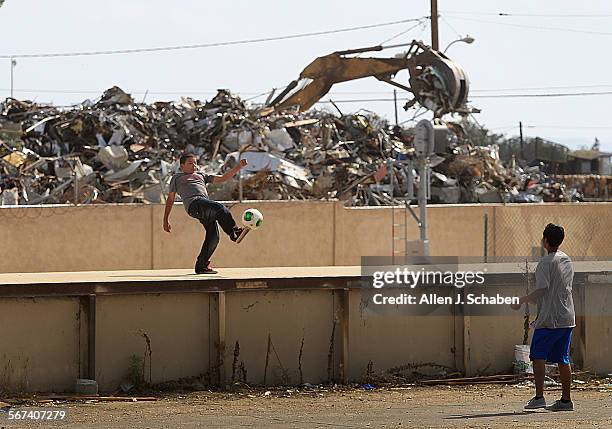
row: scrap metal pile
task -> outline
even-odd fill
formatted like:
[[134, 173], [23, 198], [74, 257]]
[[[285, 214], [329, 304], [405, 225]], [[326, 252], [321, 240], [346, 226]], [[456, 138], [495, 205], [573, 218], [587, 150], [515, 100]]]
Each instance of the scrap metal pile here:
[[437, 202], [450, 203], [476, 202], [487, 203], [503, 202], [508, 203], [526, 203], [576, 201], [581, 200], [581, 194], [574, 188], [568, 187], [545, 173], [542, 165], [520, 167], [514, 158], [505, 166], [501, 163], [498, 145], [484, 146], [473, 146], [469, 144], [461, 144], [452, 149], [452, 155], [444, 157], [433, 169], [432, 178], [432, 199]]
[[214, 197], [236, 199], [241, 186], [243, 198], [278, 199], [334, 198], [349, 195], [359, 180], [375, 171], [379, 160], [389, 156], [390, 140], [387, 124], [375, 115], [367, 113], [339, 117], [328, 112], [312, 111], [298, 114], [282, 113], [261, 117], [257, 108], [248, 108], [239, 98], [222, 89], [209, 103], [185, 98], [175, 102], [137, 103], [118, 87], [105, 91], [98, 103], [89, 102], [67, 109], [11, 99], [5, 101], [0, 108], [0, 130], [20, 130], [18, 144], [3, 143], [0, 150], [0, 184], [3, 204], [90, 203], [161, 202], [170, 176], [178, 166], [176, 161], [181, 152], [191, 152], [200, 157], [200, 163], [206, 172], [219, 173], [235, 164], [240, 156], [250, 161], [240, 187], [237, 179], [211, 191]]
[[582, 174], [578, 175], [561, 175], [555, 176], [556, 179], [564, 183], [569, 188], [579, 191], [580, 197], [587, 201], [610, 201], [612, 197], [612, 176], [608, 175], [588, 174]]
[[[412, 130], [391, 126], [376, 114], [365, 111], [356, 114], [342, 115], [316, 110], [297, 113], [287, 110], [262, 116], [259, 106], [248, 106], [227, 90], [220, 90], [212, 100], [203, 102], [187, 98], [172, 102], [139, 103], [117, 86], [105, 91], [98, 102], [87, 101], [71, 108], [61, 108], [12, 99], [0, 104], [0, 131], [13, 131], [16, 138], [0, 143], [0, 201], [1, 205], [71, 203], [163, 203], [170, 175], [178, 168], [177, 158], [183, 152], [196, 153], [205, 172], [219, 174], [235, 165], [240, 157], [248, 159], [248, 165], [241, 178], [211, 188], [211, 197], [222, 200], [251, 199], [340, 199], [351, 205], [377, 205], [394, 203], [390, 191], [390, 176], [380, 172], [387, 159], [394, 159], [395, 196], [405, 193], [408, 185], [406, 164], [414, 154]], [[506, 169], [501, 164], [495, 147], [474, 147], [465, 141], [458, 124], [450, 124], [457, 131], [452, 137], [446, 153], [433, 157], [432, 202], [547, 201], [563, 201], [571, 199], [564, 187], [535, 168], [523, 170], [515, 166]]]

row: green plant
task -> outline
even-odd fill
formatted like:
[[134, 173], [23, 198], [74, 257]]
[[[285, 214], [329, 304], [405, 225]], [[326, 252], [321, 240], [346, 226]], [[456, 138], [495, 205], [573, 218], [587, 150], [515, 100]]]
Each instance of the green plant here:
[[130, 381], [134, 386], [138, 386], [142, 384], [144, 380], [144, 362], [142, 357], [135, 355], [131, 355], [129, 361], [128, 373], [128, 377]]
[[527, 362], [522, 361], [518, 361], [514, 360], [513, 363], [514, 373], [517, 374], [521, 374], [526, 373], [530, 366], [531, 365]]

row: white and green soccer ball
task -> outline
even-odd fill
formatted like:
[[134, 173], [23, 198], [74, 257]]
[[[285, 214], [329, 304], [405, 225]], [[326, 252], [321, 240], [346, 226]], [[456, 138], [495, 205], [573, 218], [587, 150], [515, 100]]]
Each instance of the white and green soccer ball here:
[[250, 208], [245, 210], [242, 216], [242, 224], [246, 227], [252, 229], [256, 229], [262, 226], [263, 222], [263, 216], [261, 212], [256, 209]]

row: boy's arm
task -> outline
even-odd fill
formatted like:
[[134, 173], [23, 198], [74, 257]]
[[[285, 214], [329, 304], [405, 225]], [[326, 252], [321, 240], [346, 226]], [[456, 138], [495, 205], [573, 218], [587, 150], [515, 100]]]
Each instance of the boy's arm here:
[[519, 300], [518, 309], [524, 303], [537, 303], [544, 294], [545, 293], [545, 289], [536, 289], [536, 290], [529, 294], [525, 296], [519, 298]]
[[221, 176], [214, 176], [213, 179], [212, 183], [216, 184], [221, 183], [223, 183], [229, 180], [241, 169], [248, 164], [246, 159], [241, 159], [239, 164], [235, 167], [228, 171], [228, 172]]
[[171, 232], [171, 226], [169, 222], [169, 216], [172, 209], [176, 194], [175, 192], [169, 192], [168, 196], [167, 196], [164, 215], [163, 222], [163, 230], [169, 233]]
[[520, 308], [523, 303], [530, 303], [528, 302], [536, 303], [540, 300], [549, 286], [550, 282], [550, 277], [548, 264], [542, 264], [542, 262], [537, 266], [535, 275], [536, 279], [535, 285], [536, 289], [528, 295], [519, 298], [519, 304], [512, 304], [511, 307], [516, 310], [520, 309]]

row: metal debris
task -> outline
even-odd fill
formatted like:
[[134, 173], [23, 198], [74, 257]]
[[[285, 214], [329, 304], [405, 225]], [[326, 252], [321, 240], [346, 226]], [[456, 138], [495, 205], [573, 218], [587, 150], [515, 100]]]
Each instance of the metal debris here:
[[[262, 114], [262, 106], [248, 105], [227, 90], [221, 90], [208, 102], [185, 98], [172, 102], [139, 103], [117, 86], [104, 92], [97, 102], [87, 101], [68, 109], [9, 98], [0, 104], [0, 131], [16, 137], [0, 144], [0, 204], [5, 205], [25, 204], [154, 203], [163, 202], [170, 176], [178, 167], [176, 160], [181, 152], [188, 151], [200, 157], [201, 168], [208, 173], [220, 174], [233, 166], [242, 157], [249, 159], [249, 166], [238, 179], [219, 185], [211, 185], [210, 194], [215, 199], [341, 199], [351, 206], [396, 204], [398, 195], [415, 195], [420, 180], [412, 166], [414, 130], [391, 125], [373, 112], [363, 110], [354, 114], [340, 115], [313, 109], [300, 113], [290, 110]], [[526, 202], [579, 200], [581, 195], [543, 173], [539, 167], [520, 167], [515, 161], [503, 166], [496, 146], [472, 146], [464, 137], [460, 123], [446, 123], [450, 131], [442, 150], [430, 159], [432, 169], [431, 202], [447, 203], [480, 202]], [[392, 160], [388, 174], [379, 174], [388, 160]]]

